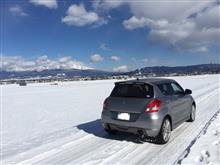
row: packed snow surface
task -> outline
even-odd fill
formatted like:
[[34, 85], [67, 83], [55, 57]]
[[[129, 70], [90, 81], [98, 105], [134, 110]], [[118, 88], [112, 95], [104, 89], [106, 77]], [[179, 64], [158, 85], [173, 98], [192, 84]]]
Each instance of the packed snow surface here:
[[194, 123], [185, 122], [172, 132], [172, 136], [168, 144], [160, 145], [149, 142], [139, 141], [137, 136], [132, 134], [120, 133], [116, 135], [108, 135], [102, 128], [100, 122], [100, 117], [104, 99], [109, 95], [114, 85], [115, 80], [86, 81], [58, 83], [58, 85], [44, 84], [28, 84], [27, 86], [9, 85], [1, 85], [2, 100], [1, 133], [2, 140], [1, 157], [3, 164], [11, 164], [15, 163], [24, 164], [68, 164], [84, 164], [146, 164], [209, 163], [220, 163], [219, 156], [220, 158], [220, 134], [218, 118], [218, 112], [220, 109], [220, 75], [204, 75], [202, 76], [172, 77], [176, 80], [185, 88], [192, 89], [193, 93], [192, 96], [195, 98], [197, 105], [196, 119]]
[[204, 128], [196, 138], [197, 141], [196, 144], [191, 147], [191, 151], [188, 157], [182, 160], [184, 164], [189, 164], [193, 162], [193, 163], [198, 164], [220, 164], [220, 111], [218, 111], [209, 122], [207, 122], [208, 129]]

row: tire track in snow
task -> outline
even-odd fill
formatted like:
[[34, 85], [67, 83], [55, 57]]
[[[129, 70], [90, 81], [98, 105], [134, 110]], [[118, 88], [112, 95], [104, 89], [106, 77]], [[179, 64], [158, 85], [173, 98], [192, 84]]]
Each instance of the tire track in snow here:
[[175, 165], [178, 164], [182, 164], [183, 159], [185, 159], [189, 154], [191, 150], [191, 149], [193, 146], [202, 135], [205, 135], [209, 127], [216, 118], [220, 112], [220, 109], [218, 109], [218, 110], [205, 125], [203, 128], [198, 134], [190, 143], [187, 147], [178, 158], [173, 164]]
[[86, 141], [89, 139], [91, 139], [91, 136], [94, 136], [90, 134], [87, 135], [82, 137], [78, 139], [63, 145], [56, 148], [52, 148], [52, 149], [39, 154], [29, 159], [27, 159], [18, 163], [15, 164], [30, 164], [37, 163], [37, 162], [50, 156], [53, 156], [59, 153], [64, 149], [73, 148], [71, 147], [77, 145], [75, 144], [80, 144], [81, 142]]
[[[105, 146], [111, 146], [111, 144], [115, 145], [121, 143], [121, 141], [116, 141], [114, 140], [112, 141], [101, 138], [95, 137], [95, 136], [91, 134], [87, 134], [87, 135], [82, 137], [82, 138], [72, 142], [65, 144], [58, 148], [52, 149], [43, 153], [39, 154], [35, 156], [30, 159], [25, 160], [19, 163], [20, 164], [36, 164], [34, 163], [41, 164], [64, 164], [74, 160], [80, 157], [80, 159], [83, 155], [87, 155], [85, 154], [81, 154], [86, 151], [86, 153], [92, 153], [96, 150], [101, 150], [105, 148], [107, 147]], [[132, 136], [127, 139], [127, 140], [131, 140], [135, 138]], [[101, 130], [102, 134], [106, 134], [106, 133]]]

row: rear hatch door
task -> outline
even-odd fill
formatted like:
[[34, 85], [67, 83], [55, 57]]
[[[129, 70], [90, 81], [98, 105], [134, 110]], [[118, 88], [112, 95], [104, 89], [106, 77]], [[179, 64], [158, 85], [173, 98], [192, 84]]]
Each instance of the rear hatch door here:
[[[112, 118], [114, 119], [122, 119], [132, 121], [136, 121], [140, 114], [143, 113], [147, 106], [152, 100], [154, 96], [153, 87], [152, 85], [144, 83], [142, 84], [133, 83], [129, 84], [125, 83], [126, 84], [116, 84], [116, 85], [108, 99], [108, 108], [111, 112]], [[121, 114], [121, 118], [120, 117]]]

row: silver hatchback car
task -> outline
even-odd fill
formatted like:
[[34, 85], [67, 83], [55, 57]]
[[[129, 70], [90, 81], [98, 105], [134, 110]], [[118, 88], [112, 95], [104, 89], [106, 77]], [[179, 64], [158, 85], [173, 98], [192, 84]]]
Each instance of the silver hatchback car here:
[[144, 138], [153, 137], [158, 142], [163, 144], [168, 142], [170, 138], [172, 130], [182, 123], [186, 121], [194, 121], [196, 112], [196, 103], [191, 95], [192, 91], [188, 89], [184, 90], [176, 81], [171, 79], [155, 78], [149, 79], [142, 79], [132, 80], [120, 82], [116, 82], [113, 90], [108, 98], [104, 102], [102, 114], [101, 118], [102, 124], [105, 130], [109, 133], [116, 133], [117, 131], [134, 133], [139, 135]]

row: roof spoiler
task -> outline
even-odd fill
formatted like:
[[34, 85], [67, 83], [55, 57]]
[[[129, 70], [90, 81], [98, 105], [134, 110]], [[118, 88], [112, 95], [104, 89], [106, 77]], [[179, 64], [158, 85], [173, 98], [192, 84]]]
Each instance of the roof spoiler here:
[[130, 84], [138, 84], [136, 85], [140, 84], [139, 85], [147, 84], [149, 83], [143, 82], [115, 82], [115, 85]]

